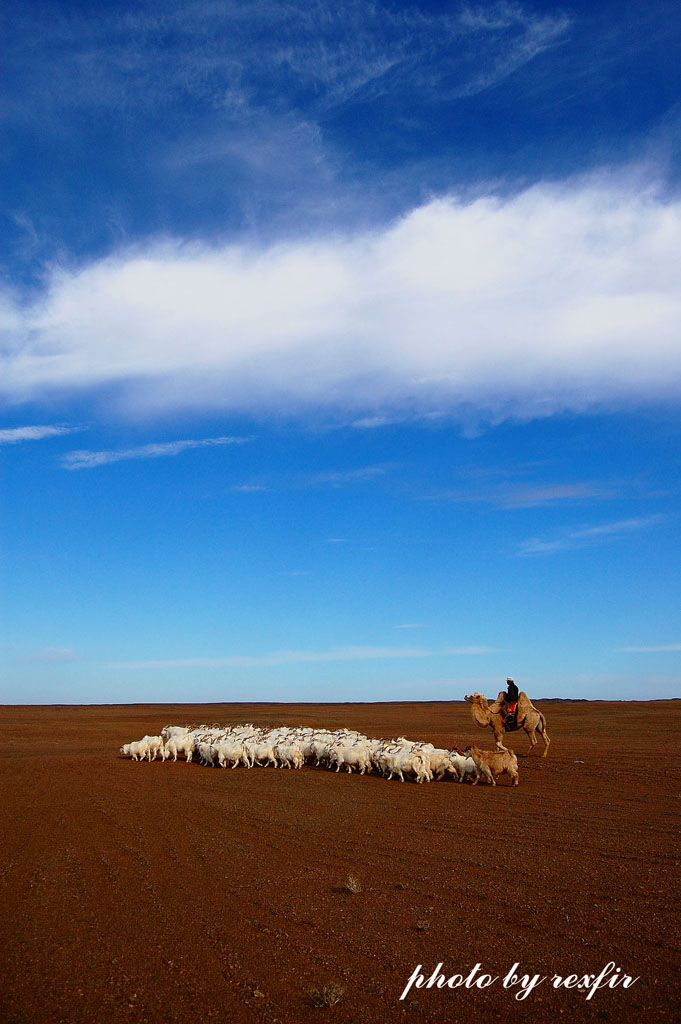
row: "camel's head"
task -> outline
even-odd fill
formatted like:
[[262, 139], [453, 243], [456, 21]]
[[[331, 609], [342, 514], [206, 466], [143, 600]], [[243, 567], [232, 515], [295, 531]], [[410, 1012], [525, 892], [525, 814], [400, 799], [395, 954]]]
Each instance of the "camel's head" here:
[[468, 695], [465, 695], [464, 700], [472, 704], [486, 704], [486, 699], [483, 694], [476, 691], [472, 694]]

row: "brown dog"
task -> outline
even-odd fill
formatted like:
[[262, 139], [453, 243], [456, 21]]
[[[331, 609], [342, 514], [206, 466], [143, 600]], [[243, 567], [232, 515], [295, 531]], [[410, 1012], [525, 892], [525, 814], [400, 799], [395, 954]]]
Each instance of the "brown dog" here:
[[[468, 746], [463, 754], [472, 758], [480, 774], [484, 776], [490, 784], [496, 785], [496, 778], [506, 772], [511, 776], [514, 786], [518, 784], [519, 779], [517, 758], [512, 750], [502, 751], [495, 751], [481, 750], [475, 746]], [[477, 776], [472, 785], [478, 784]]]

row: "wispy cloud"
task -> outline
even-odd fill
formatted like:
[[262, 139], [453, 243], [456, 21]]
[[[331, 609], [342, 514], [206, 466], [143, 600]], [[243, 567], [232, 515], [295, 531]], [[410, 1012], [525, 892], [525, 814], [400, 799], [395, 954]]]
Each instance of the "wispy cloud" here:
[[253, 439], [245, 437], [214, 437], [216, 438], [193, 439], [143, 445], [127, 449], [96, 451], [79, 450], [68, 453], [62, 459], [63, 466], [70, 470], [87, 469], [127, 460], [148, 459], [176, 456], [186, 451], [195, 449], [245, 443]]
[[678, 331], [681, 314], [681, 201], [663, 199], [614, 179], [603, 178], [532, 187], [516, 196], [434, 200], [385, 229], [344, 238], [332, 237], [255, 249], [236, 245], [209, 249], [172, 242], [110, 258], [76, 271], [56, 273], [48, 294], [31, 308], [0, 303], [12, 340], [0, 362], [0, 392], [14, 400], [108, 385], [136, 410], [215, 406], [238, 411], [303, 414], [320, 408], [349, 422], [369, 416], [466, 410], [496, 423], [507, 417], [530, 418], [681, 396]]
[[124, 669], [165, 668], [238, 668], [261, 667], [320, 662], [340, 662], [379, 659], [412, 659], [451, 656], [481, 655], [491, 652], [490, 648], [482, 646], [449, 647], [439, 650], [420, 648], [404, 648], [361, 646], [338, 647], [327, 651], [310, 651], [284, 650], [261, 656], [232, 656], [221, 658], [208, 658], [202, 657], [182, 659], [155, 660], [113, 663], [106, 667]]
[[387, 416], [375, 416], [362, 417], [353, 421], [350, 425], [357, 429], [375, 429], [387, 426], [395, 425], [399, 423], [403, 422], [403, 418], [399, 418]]
[[[30, 184], [41, 179], [40, 160], [36, 152], [29, 168], [15, 152], [15, 173], [24, 176], [25, 210], [12, 211], [14, 252], [35, 265], [55, 264], [65, 251], [79, 253], [104, 231], [112, 244], [159, 231], [186, 230], [189, 210], [192, 237], [224, 238], [223, 231], [254, 223], [268, 231], [275, 222], [289, 238], [305, 223], [345, 225], [404, 207], [405, 195], [424, 194], [398, 170], [418, 147], [413, 125], [430, 137], [433, 117], [470, 97], [491, 89], [565, 39], [569, 19], [561, 12], [538, 13], [520, 3], [496, 0], [494, 17], [474, 16], [490, 4], [456, 4], [443, 11], [382, 3], [274, 0], [246, 4], [140, 0], [132, 9], [103, 4], [96, 12], [56, 5], [50, 11], [50, 32], [44, 32], [44, 6], [25, 3], [3, 33], [3, 119], [62, 153], [68, 138], [67, 157], [54, 165], [55, 186], [50, 201]], [[380, 110], [381, 149], [391, 170], [373, 181], [365, 141], [369, 103]], [[97, 220], [98, 232], [68, 230], [70, 203], [63, 193], [74, 187], [80, 192], [80, 221]], [[95, 117], [101, 127], [97, 160], [91, 153], [91, 127]], [[124, 171], [114, 157], [106, 159], [107, 145], [111, 153], [127, 152]], [[162, 210], [152, 201], [160, 186], [165, 198]], [[87, 177], [87, 188], [78, 189], [79, 171]], [[405, 148], [405, 110], [411, 144]], [[358, 188], [357, 168], [365, 181]], [[359, 130], [347, 132], [351, 120]]]
[[[169, 0], [160, 11], [155, 4], [141, 3], [122, 15], [114, 9], [103, 9], [96, 18], [53, 11], [50, 35], [41, 34], [42, 24], [27, 8], [6, 33], [5, 48], [9, 79], [17, 91], [6, 99], [7, 114], [18, 120], [29, 116], [29, 106], [17, 87], [31, 85], [31, 107], [47, 120], [61, 110], [124, 109], [130, 113], [190, 101], [202, 108], [218, 109], [238, 123], [272, 111], [301, 112], [318, 116], [356, 100], [370, 100], [388, 93], [426, 99], [443, 92], [448, 99], [484, 92], [563, 38], [569, 23], [563, 13], [538, 15], [516, 3], [499, 0], [492, 9], [470, 5], [442, 13], [346, 0], [341, 6], [297, 0], [267, 0], [258, 4], [190, 4]], [[40, 45], [22, 46], [24, 38], [38, 39]]]
[[388, 470], [385, 465], [375, 465], [343, 470], [334, 470], [314, 474], [309, 481], [312, 485], [328, 485], [332, 487], [341, 487], [347, 484], [360, 483], [373, 480], [386, 474]]
[[596, 484], [583, 482], [540, 484], [519, 486], [503, 481], [489, 482], [483, 487], [463, 487], [459, 489], [436, 492], [419, 499], [429, 501], [446, 501], [464, 504], [487, 504], [499, 508], [528, 508], [607, 499], [615, 496], [615, 491], [611, 488]]
[[642, 646], [631, 646], [619, 648], [619, 652], [634, 653], [668, 653], [681, 652], [681, 643], [673, 643], [669, 644], [654, 645]]
[[520, 487], [501, 494], [499, 498], [499, 503], [510, 508], [514, 507], [523, 508], [549, 505], [568, 502], [577, 502], [594, 499], [605, 499], [613, 496], [613, 492], [601, 486], [584, 483], [571, 483], [567, 484], [554, 484]]
[[423, 628], [422, 623], [401, 623], [393, 626], [394, 629], [405, 630], [410, 629], [414, 629]]
[[11, 428], [0, 429], [0, 445], [5, 444], [13, 444], [26, 441], [38, 440], [65, 435], [79, 431], [82, 428], [57, 425], [33, 425]]
[[665, 515], [658, 514], [645, 517], [633, 518], [582, 528], [565, 533], [553, 539], [529, 539], [521, 544], [518, 553], [525, 556], [548, 554], [571, 549], [584, 547], [601, 541], [614, 539], [649, 528], [658, 524], [666, 519]]
[[75, 662], [78, 658], [75, 650], [71, 648], [51, 647], [47, 647], [25, 655], [21, 660], [28, 663], [45, 664], [63, 664]]
[[347, 469], [336, 470], [332, 469], [322, 472], [281, 475], [275, 478], [272, 485], [259, 484], [243, 484], [231, 486], [230, 490], [235, 492], [246, 493], [268, 492], [275, 488], [279, 490], [284, 489], [302, 489], [323, 487], [340, 488], [351, 485], [360, 484], [382, 478], [388, 473], [391, 467], [385, 463], [381, 465], [364, 466]]

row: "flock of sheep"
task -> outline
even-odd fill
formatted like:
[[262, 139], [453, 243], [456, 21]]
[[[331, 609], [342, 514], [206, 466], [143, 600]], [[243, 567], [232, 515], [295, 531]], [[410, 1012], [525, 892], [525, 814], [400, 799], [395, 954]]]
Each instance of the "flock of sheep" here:
[[121, 747], [120, 754], [136, 761], [184, 757], [190, 763], [196, 755], [203, 765], [237, 768], [240, 764], [248, 768], [267, 765], [298, 769], [307, 762], [339, 771], [344, 768], [350, 773], [355, 770], [362, 774], [376, 770], [389, 779], [397, 776], [403, 783], [406, 776], [419, 783], [452, 776], [461, 783], [467, 777], [475, 784], [481, 776], [494, 786], [496, 776], [507, 772], [516, 786], [518, 781], [517, 760], [511, 751], [483, 751], [472, 745], [463, 751], [436, 748], [433, 744], [400, 737], [396, 739], [371, 739], [356, 731], [315, 729], [308, 727], [259, 728], [248, 724], [226, 727], [201, 725], [197, 727], [165, 726], [159, 736], [149, 736]]

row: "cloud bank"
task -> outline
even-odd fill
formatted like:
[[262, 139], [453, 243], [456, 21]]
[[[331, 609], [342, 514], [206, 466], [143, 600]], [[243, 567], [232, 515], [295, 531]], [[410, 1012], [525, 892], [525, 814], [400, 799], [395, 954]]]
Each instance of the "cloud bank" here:
[[434, 200], [380, 231], [283, 243], [262, 249], [240, 245], [211, 248], [174, 241], [125, 252], [76, 270], [56, 269], [45, 295], [31, 307], [20, 306], [5, 294], [0, 311], [8, 340], [0, 358], [0, 394], [11, 403], [59, 394], [113, 387], [131, 412], [205, 406], [265, 415], [275, 411], [296, 414], [319, 410], [357, 422], [357, 417], [447, 413], [473, 409], [490, 418], [545, 416], [555, 412], [680, 397], [681, 385], [678, 326], [681, 321], [681, 204], [612, 180], [593, 179], [559, 185], [538, 185], [512, 197], [487, 196], [467, 201], [455, 196]]

